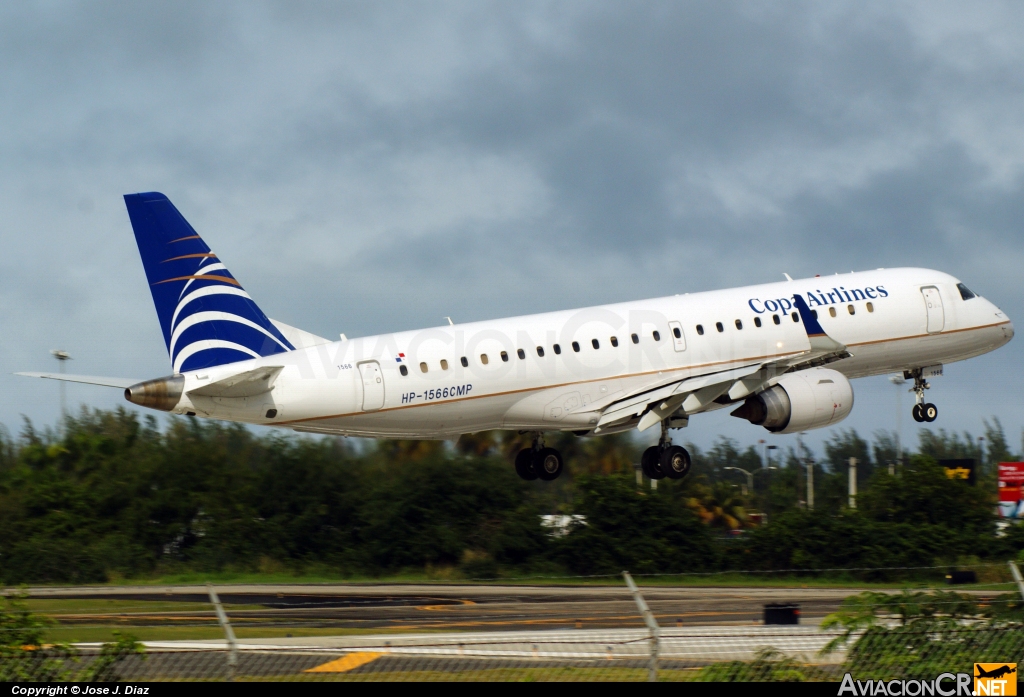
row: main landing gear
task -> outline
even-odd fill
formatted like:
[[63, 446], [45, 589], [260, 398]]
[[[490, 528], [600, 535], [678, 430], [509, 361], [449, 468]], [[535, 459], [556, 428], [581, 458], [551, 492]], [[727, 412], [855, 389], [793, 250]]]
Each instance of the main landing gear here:
[[539, 479], [549, 481], [556, 479], [563, 472], [563, 459], [557, 449], [544, 447], [542, 433], [534, 434], [533, 442], [531, 447], [520, 450], [515, 459], [515, 470], [520, 477], [525, 480], [532, 480]]
[[936, 420], [938, 411], [936, 405], [924, 402], [924, 391], [930, 388], [930, 384], [923, 378], [921, 369], [914, 370], [905, 372], [906, 377], [912, 377], [914, 380], [914, 387], [910, 390], [915, 393], [916, 403], [912, 409], [912, 415], [915, 421], [920, 422], [932, 422]]
[[645, 476], [653, 480], [658, 480], [668, 477], [674, 479], [681, 479], [687, 475], [691, 466], [690, 456], [686, 449], [677, 445], [672, 445], [668, 433], [667, 423], [663, 421], [658, 445], [653, 446], [644, 451], [641, 458], [641, 468]]

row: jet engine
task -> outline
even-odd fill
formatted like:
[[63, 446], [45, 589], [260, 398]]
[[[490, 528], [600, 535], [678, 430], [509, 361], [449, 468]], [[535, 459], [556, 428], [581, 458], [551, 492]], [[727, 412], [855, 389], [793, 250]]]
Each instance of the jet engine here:
[[185, 379], [181, 374], [147, 381], [133, 385], [125, 389], [124, 394], [127, 400], [138, 405], [165, 411], [172, 411], [178, 404], [184, 391]]
[[822, 368], [813, 368], [782, 376], [775, 385], [750, 397], [737, 409], [730, 414], [762, 426], [774, 433], [791, 433], [824, 427], [839, 422], [848, 416], [853, 407], [854, 399], [852, 387], [848, 379], [842, 374], [834, 370]]

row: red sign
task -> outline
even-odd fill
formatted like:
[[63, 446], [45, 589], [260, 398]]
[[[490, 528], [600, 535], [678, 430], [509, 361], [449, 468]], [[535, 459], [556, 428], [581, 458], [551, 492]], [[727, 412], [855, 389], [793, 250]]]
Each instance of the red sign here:
[[1011, 518], [1020, 516], [1020, 503], [1022, 499], [1022, 489], [1024, 489], [1024, 462], [1014, 462], [1010, 463], [998, 463], [998, 479], [1000, 510], [1002, 516]]

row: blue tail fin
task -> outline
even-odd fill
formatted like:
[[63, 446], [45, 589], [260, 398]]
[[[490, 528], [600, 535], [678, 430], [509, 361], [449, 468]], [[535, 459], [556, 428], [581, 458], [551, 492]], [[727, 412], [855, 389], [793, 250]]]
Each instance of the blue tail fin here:
[[124, 195], [125, 200], [173, 368], [175, 373], [220, 365], [293, 350], [293, 346], [272, 323], [169, 200], [161, 193], [152, 192]]

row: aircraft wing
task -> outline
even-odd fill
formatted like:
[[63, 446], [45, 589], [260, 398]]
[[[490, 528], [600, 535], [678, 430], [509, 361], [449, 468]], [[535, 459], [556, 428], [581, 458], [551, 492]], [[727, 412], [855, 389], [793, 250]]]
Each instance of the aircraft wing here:
[[72, 382], [125, 389], [142, 381], [137, 379], [80, 375], [57, 373], [18, 372], [14, 375], [51, 379], [68, 382]]
[[846, 347], [826, 334], [801, 296], [795, 293], [794, 304], [800, 314], [808, 339], [808, 349], [776, 360], [758, 362], [727, 370], [650, 384], [616, 399], [607, 405], [591, 405], [580, 410], [595, 410], [594, 406], [599, 406], [601, 415], [595, 428], [596, 434], [640, 416], [638, 430], [645, 430], [680, 412], [684, 415], [700, 412], [723, 398], [729, 403], [737, 401], [765, 388], [772, 379], [782, 374], [827, 364], [851, 356]]

